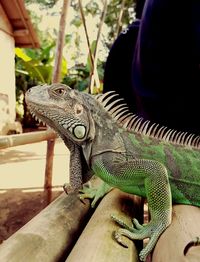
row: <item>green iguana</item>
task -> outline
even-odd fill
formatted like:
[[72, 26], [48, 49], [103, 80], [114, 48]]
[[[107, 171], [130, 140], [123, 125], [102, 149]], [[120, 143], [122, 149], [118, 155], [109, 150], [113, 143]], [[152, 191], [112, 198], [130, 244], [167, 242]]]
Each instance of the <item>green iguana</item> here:
[[[129, 112], [127, 107], [113, 91], [95, 96], [74, 90], [62, 84], [55, 84], [51, 85], [37, 86], [27, 90], [26, 101], [31, 112], [52, 128], [57, 131], [71, 152], [70, 167], [70, 185], [73, 190], [80, 189], [83, 183], [90, 179], [93, 173], [109, 185], [125, 192], [147, 198], [151, 219], [149, 223], [141, 226], [137, 220], [133, 218], [133, 226], [130, 227], [116, 217], [112, 218], [123, 227], [115, 232], [115, 239], [123, 245], [122, 236], [126, 236], [131, 239], [142, 239], [149, 238], [149, 242], [140, 253], [140, 260], [145, 261], [146, 257], [153, 249], [158, 239], [165, 229], [170, 225], [172, 217], [172, 203], [200, 206], [200, 137], [182, 132], [177, 132], [146, 121]], [[104, 187], [104, 191], [101, 195], [108, 191], [110, 187]]]

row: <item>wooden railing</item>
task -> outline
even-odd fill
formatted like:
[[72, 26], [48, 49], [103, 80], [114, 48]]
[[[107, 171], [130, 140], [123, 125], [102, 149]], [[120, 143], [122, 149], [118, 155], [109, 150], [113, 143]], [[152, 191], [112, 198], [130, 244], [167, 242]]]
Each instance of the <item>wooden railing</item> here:
[[42, 131], [25, 133], [21, 134], [5, 136], [0, 136], [0, 149], [3, 149], [11, 147], [16, 146], [34, 143], [43, 141], [51, 139], [55, 139], [57, 137], [56, 133], [51, 130], [52, 129], [47, 129], [46, 131]]
[[117, 230], [118, 226], [110, 219], [110, 214], [114, 214], [119, 216], [123, 216], [133, 210], [132, 200], [130, 195], [122, 193], [117, 190], [113, 190], [103, 199], [95, 211], [90, 208], [89, 200], [85, 200], [84, 204], [79, 200], [76, 194], [67, 195], [64, 193], [61, 195], [22, 228], [15, 233], [8, 239], [1, 244], [0, 249], [0, 261], [7, 262], [54, 262], [58, 261], [75, 262], [108, 262], [134, 262], [138, 261], [137, 251], [133, 242], [127, 239], [128, 249], [124, 248], [115, 242], [112, 237], [112, 232]]
[[[55, 132], [51, 129], [47, 129], [46, 131], [39, 131], [26, 133], [13, 135], [5, 136], [0, 136], [0, 150], [5, 149], [11, 147], [23, 145], [40, 142], [43, 141], [48, 141], [48, 144], [54, 143], [55, 139], [57, 136]], [[48, 189], [52, 187], [52, 169], [53, 165], [51, 165], [51, 169], [49, 170], [45, 170], [44, 185], [44, 189]], [[53, 152], [51, 152], [47, 151], [46, 160], [46, 167], [48, 162], [50, 157], [52, 164], [53, 162]]]

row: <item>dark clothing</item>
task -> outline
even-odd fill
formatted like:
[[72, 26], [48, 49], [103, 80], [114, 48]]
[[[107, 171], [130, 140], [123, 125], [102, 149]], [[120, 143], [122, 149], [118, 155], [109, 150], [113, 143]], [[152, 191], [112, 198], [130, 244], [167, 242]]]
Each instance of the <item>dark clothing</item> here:
[[146, 0], [137, 0], [133, 1], [137, 4], [135, 4], [135, 8], [136, 18], [139, 19], [141, 18], [142, 14], [145, 1]]
[[129, 105], [131, 111], [134, 112], [136, 111], [136, 106], [135, 93], [132, 86], [132, 67], [134, 52], [135, 47], [137, 39], [139, 27], [139, 20], [130, 25], [124, 32], [122, 32], [119, 36], [114, 43], [111, 49], [108, 57], [106, 63], [104, 77], [104, 93], [111, 90], [115, 90], [123, 98], [124, 98]]
[[135, 28], [135, 22], [130, 28], [125, 35], [121, 34], [114, 44], [109, 55], [105, 70], [104, 91], [115, 90], [124, 98], [134, 112], [145, 118], [172, 128], [199, 134], [200, 132], [199, 114], [200, 98], [200, 0], [183, 1], [161, 0], [146, 0], [143, 11], [138, 32], [131, 28]]

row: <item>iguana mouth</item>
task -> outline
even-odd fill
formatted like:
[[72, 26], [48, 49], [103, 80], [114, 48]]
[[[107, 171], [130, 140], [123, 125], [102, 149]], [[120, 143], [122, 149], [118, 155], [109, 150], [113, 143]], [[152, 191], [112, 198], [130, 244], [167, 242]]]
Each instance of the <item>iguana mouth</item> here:
[[45, 126], [47, 126], [46, 122], [43, 120], [43, 116], [38, 114], [39, 113], [36, 114], [34, 110], [33, 110], [31, 106], [28, 106], [29, 111], [34, 119], [40, 123], [41, 124]]
[[58, 131], [54, 126], [54, 122], [49, 116], [45, 114], [45, 110], [40, 109], [38, 105], [34, 103], [30, 102], [26, 103], [28, 104], [28, 109], [31, 114], [32, 117], [37, 121], [38, 121], [38, 123], [43, 125], [44, 126], [48, 127], [52, 129], [59, 135], [60, 135]]

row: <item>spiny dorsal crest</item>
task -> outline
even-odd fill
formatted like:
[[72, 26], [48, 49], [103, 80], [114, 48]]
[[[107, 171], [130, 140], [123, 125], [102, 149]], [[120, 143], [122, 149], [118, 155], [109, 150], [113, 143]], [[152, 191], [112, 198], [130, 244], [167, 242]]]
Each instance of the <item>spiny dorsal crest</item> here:
[[119, 98], [119, 95], [114, 91], [110, 91], [104, 94], [100, 94], [95, 96], [96, 99], [104, 108], [118, 124], [126, 130], [130, 132], [134, 132], [140, 134], [153, 138], [167, 142], [169, 142], [173, 144], [186, 146], [195, 148], [200, 149], [200, 136], [195, 135], [187, 132], [183, 132], [168, 128], [152, 122], [148, 120], [145, 121], [142, 117], [137, 116], [137, 115], [130, 112], [127, 105], [122, 98]]

